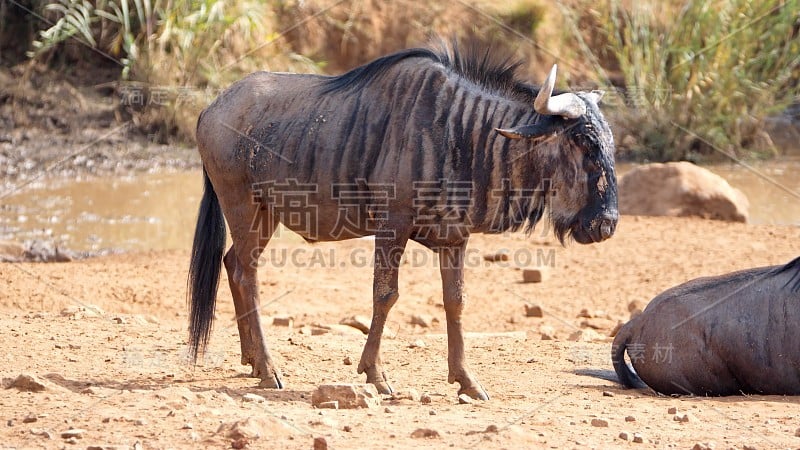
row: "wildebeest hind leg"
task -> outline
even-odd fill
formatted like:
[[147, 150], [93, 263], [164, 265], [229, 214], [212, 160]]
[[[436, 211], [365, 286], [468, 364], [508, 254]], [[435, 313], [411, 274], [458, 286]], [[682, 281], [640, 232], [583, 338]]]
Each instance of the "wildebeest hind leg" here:
[[448, 365], [449, 369], [448, 382], [452, 383], [457, 381], [460, 385], [459, 394], [466, 394], [473, 399], [488, 400], [488, 395], [471, 373], [466, 363], [461, 318], [464, 305], [463, 284], [463, 270], [466, 241], [459, 245], [440, 249], [439, 260], [443, 289], [443, 301], [446, 314], [448, 341]]
[[373, 293], [373, 315], [367, 340], [365, 344], [358, 368], [358, 373], [367, 373], [367, 382], [375, 385], [378, 391], [383, 394], [393, 393], [382, 368], [380, 354], [380, 345], [384, 326], [390, 310], [399, 297], [398, 284], [398, 273], [400, 261], [407, 242], [407, 234], [393, 231], [377, 233], [375, 240]]
[[[252, 365], [252, 376], [262, 379], [259, 386], [269, 388], [282, 388], [280, 373], [269, 354], [260, 321], [260, 305], [257, 275], [258, 260], [275, 228], [275, 224], [266, 216], [260, 219], [261, 228], [256, 230], [252, 229], [251, 222], [231, 224], [231, 233], [234, 243], [224, 258], [224, 262], [234, 303], [242, 353], [242, 364]], [[253, 214], [260, 214], [254, 208], [250, 208]], [[251, 215], [243, 217], [254, 217]]]

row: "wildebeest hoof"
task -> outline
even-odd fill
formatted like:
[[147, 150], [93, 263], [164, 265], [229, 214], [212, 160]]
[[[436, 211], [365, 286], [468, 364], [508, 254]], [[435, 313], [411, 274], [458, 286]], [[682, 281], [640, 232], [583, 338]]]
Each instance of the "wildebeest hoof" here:
[[468, 395], [471, 398], [477, 400], [481, 400], [485, 401], [489, 400], [489, 396], [483, 388], [479, 385], [475, 385], [464, 388], [463, 386], [458, 392], [459, 395], [464, 394]]
[[270, 376], [261, 376], [261, 382], [259, 383], [259, 387], [273, 389], [283, 389], [283, 385], [280, 379], [280, 377], [276, 371], [270, 371]]
[[394, 392], [388, 382], [384, 381], [371, 381], [370, 383], [374, 385], [379, 393], [383, 395], [388, 395], [393, 393]]

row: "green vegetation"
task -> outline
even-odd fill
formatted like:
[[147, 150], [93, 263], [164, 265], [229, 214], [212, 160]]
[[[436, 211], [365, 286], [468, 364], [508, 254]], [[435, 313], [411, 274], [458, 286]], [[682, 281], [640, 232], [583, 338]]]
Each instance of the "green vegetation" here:
[[[764, 0], [670, 1], [573, 0], [556, 4], [542, 0], [434, 2], [424, 7], [412, 0], [54, 0], [29, 0], [28, 7], [47, 21], [28, 18], [35, 34], [14, 36], [34, 61], [58, 69], [66, 52], [103, 52], [117, 63], [121, 86], [144, 86], [144, 100], [155, 107], [134, 109], [135, 122], [149, 131], [186, 141], [192, 139], [197, 112], [223, 88], [250, 71], [267, 70], [336, 73], [390, 51], [423, 43], [433, 34], [489, 41], [530, 61], [526, 68], [531, 79], [539, 80], [556, 58], [562, 66], [562, 83], [577, 86], [598, 86], [621, 94], [610, 96], [608, 114], [614, 123], [620, 149], [623, 157], [645, 160], [712, 159], [722, 156], [716, 149], [749, 158], [769, 156], [774, 150], [763, 128], [764, 118], [778, 113], [800, 96], [800, 0]], [[8, 12], [12, 5], [0, 10], [0, 34], [19, 18]], [[158, 102], [147, 101], [158, 94]]]

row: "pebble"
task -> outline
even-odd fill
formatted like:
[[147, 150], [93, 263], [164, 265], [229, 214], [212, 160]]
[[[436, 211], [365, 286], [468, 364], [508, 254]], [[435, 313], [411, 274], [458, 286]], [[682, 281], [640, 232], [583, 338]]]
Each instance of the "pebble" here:
[[493, 262], [508, 261], [509, 259], [509, 250], [501, 250], [494, 253], [488, 253], [483, 256], [484, 260], [489, 262]]
[[408, 348], [425, 348], [426, 346], [425, 342], [423, 340], [419, 339], [416, 340], [409, 344]]
[[639, 433], [634, 433], [633, 436], [632, 442], [637, 443], [643, 443], [644, 441], [644, 440], [643, 436]]
[[36, 428], [31, 428], [30, 430], [30, 434], [42, 437], [46, 439], [53, 439], [52, 434], [48, 431], [44, 429]]
[[430, 328], [434, 323], [439, 321], [432, 316], [427, 314], [416, 314], [411, 316], [410, 323], [413, 325], [417, 325], [424, 328]]
[[188, 422], [184, 424], [181, 429], [186, 429], [190, 430], [193, 429], [193, 424]]
[[524, 306], [525, 310], [525, 316], [528, 317], [543, 318], [543, 311], [541, 306], [534, 304], [530, 304], [526, 303]]
[[466, 394], [461, 394], [458, 396], [458, 400], [459, 404], [471, 404], [475, 401], [474, 400]]
[[266, 401], [267, 400], [263, 397], [259, 395], [251, 393], [245, 393], [242, 398], [243, 402], [262, 403]]
[[385, 407], [384, 412], [387, 413], [392, 413], [395, 411], [389, 407]]
[[275, 326], [282, 326], [290, 328], [292, 328], [294, 324], [294, 320], [293, 317], [289, 316], [277, 316], [273, 318], [272, 324]]
[[343, 362], [344, 365], [348, 365], [348, 366], [353, 364], [351, 358], [349, 356], [345, 356], [347, 357], [344, 357]]
[[608, 421], [604, 419], [595, 418], [591, 420], [591, 425], [595, 427], [608, 427]]
[[405, 390], [396, 391], [391, 394], [391, 398], [394, 400], [411, 400], [409, 401], [417, 402], [421, 400], [421, 396], [417, 390], [413, 388], [409, 388], [411, 389]]
[[549, 278], [549, 270], [544, 267], [533, 269], [524, 269], [522, 273], [524, 283], [541, 283]]
[[627, 416], [626, 416], [624, 420], [627, 422], [635, 422], [636, 420], [637, 419], [633, 416], [629, 416], [631, 415]]
[[544, 325], [539, 328], [539, 331], [541, 335], [541, 340], [554, 340], [556, 335], [555, 328], [551, 326], [547, 325]]
[[317, 408], [324, 409], [339, 409], [339, 402], [337, 401], [328, 401], [326, 402], [322, 402], [317, 405], [316, 404]]
[[437, 415], [437, 412], [434, 410], [430, 410], [429, 413], [429, 415]]
[[348, 425], [346, 425], [343, 427], [343, 431], [347, 432], [351, 432], [352, 431], [352, 427]]
[[326, 439], [323, 437], [315, 437], [313, 441], [313, 449], [316, 450], [327, 450], [328, 446]]
[[603, 391], [602, 394], [605, 397], [613, 397], [616, 395], [612, 392], [608, 391]]
[[440, 434], [436, 430], [425, 428], [419, 428], [410, 434], [412, 438], [439, 438]]
[[86, 433], [86, 430], [82, 429], [70, 429], [61, 433], [61, 437], [65, 439], [74, 438], [82, 438], [84, 433]]
[[29, 414], [21, 421], [24, 423], [33, 423], [37, 421], [38, 419], [37, 415], [32, 413], [30, 414]]
[[716, 446], [714, 442], [709, 442], [707, 443], [696, 443], [692, 448], [692, 450], [713, 450]]
[[677, 412], [677, 408], [675, 407], [669, 407], [667, 411], [669, 415], [670, 414], [676, 414]]
[[430, 404], [432, 401], [432, 399], [430, 395], [426, 393], [420, 396], [420, 402], [423, 404]]
[[574, 332], [569, 335], [568, 340], [575, 342], [590, 342], [604, 339], [603, 336], [591, 329], [582, 329]]
[[630, 437], [628, 433], [623, 431], [619, 433], [619, 438], [626, 441], [630, 440]]
[[321, 385], [312, 393], [312, 405], [316, 407], [325, 402], [337, 401], [339, 408], [343, 409], [360, 408], [364, 407], [371, 408], [379, 406], [381, 402], [381, 398], [375, 386], [371, 384], [343, 384], [335, 384]]
[[690, 421], [691, 420], [691, 416], [687, 413], [683, 414], [678, 414], [674, 415], [673, 420], [681, 423], [685, 423]]
[[359, 330], [364, 334], [368, 334], [371, 322], [371, 321], [367, 316], [356, 315], [345, 318], [340, 321], [340, 324], [350, 326]]
[[134, 421], [134, 425], [139, 426], [147, 425], [147, 421], [143, 419], [137, 419]]

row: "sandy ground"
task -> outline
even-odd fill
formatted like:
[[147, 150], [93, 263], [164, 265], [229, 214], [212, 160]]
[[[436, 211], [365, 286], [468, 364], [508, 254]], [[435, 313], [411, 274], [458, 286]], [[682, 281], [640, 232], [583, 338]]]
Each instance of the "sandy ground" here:
[[[348, 315], [371, 315], [370, 240], [311, 245], [286, 239], [271, 246], [260, 274], [264, 324], [273, 355], [283, 371], [286, 390], [262, 390], [239, 362], [239, 345], [230, 293], [222, 279], [214, 333], [205, 361], [194, 368], [186, 362], [186, 324], [185, 285], [188, 251], [117, 255], [61, 264], [0, 264], [0, 374], [7, 379], [24, 373], [39, 377], [47, 387], [41, 392], [2, 391], [0, 448], [229, 448], [243, 444], [248, 448], [311, 448], [314, 438], [324, 438], [329, 448], [687, 448], [714, 443], [717, 448], [799, 448], [797, 398], [757, 396], [718, 399], [659, 397], [648, 391], [623, 390], [615, 383], [586, 373], [611, 375], [609, 332], [619, 320], [627, 320], [630, 301], [646, 302], [664, 289], [692, 278], [750, 267], [783, 263], [800, 254], [800, 231], [795, 227], [756, 226], [687, 219], [622, 217], [616, 236], [602, 245], [562, 247], [544, 233], [472, 237], [467, 282], [468, 357], [477, 376], [492, 397], [490, 401], [458, 405], [455, 385], [447, 385], [446, 344], [440, 283], [433, 255], [416, 245], [409, 246], [409, 259], [401, 271], [401, 299], [390, 315], [389, 334], [383, 345], [384, 365], [395, 389], [430, 394], [431, 404], [385, 398], [379, 409], [319, 410], [311, 406], [311, 392], [321, 383], [364, 382], [345, 358], [357, 363], [365, 338], [359, 331], [306, 335], [307, 325], [337, 323]], [[221, 425], [247, 419], [262, 437], [236, 441], [219, 430]], [[550, 278], [540, 284], [522, 284], [520, 266], [540, 264], [553, 265]], [[598, 337], [590, 342], [570, 342], [569, 335], [588, 326], [597, 327]], [[507, 263], [485, 263], [480, 255], [508, 248], [513, 259]], [[410, 323], [413, 314], [428, 314], [440, 320], [427, 329]], [[525, 302], [541, 305], [544, 318], [525, 317]], [[294, 316], [293, 328], [271, 325], [276, 314]], [[415, 438], [411, 434], [420, 427], [435, 430], [439, 437]], [[71, 428], [85, 429], [80, 438], [62, 439], [61, 433]], [[541, 340], [542, 326], [555, 329], [555, 340]], [[689, 422], [674, 421], [675, 414], [689, 413]], [[246, 401], [245, 394], [257, 394], [266, 400]], [[643, 438], [641, 443], [631, 442], [635, 432]]]

